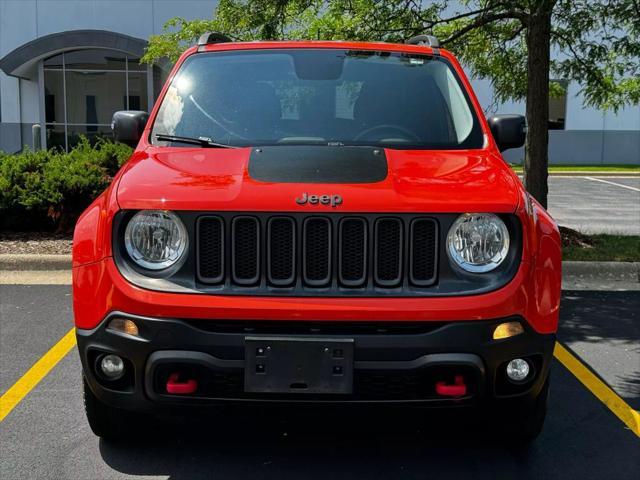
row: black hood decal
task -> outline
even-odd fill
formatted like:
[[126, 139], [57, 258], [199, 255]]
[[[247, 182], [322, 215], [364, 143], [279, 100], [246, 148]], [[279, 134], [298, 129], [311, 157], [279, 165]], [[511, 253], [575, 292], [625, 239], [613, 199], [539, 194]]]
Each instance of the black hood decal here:
[[266, 146], [253, 148], [249, 162], [249, 174], [253, 179], [266, 182], [287, 183], [348, 183], [352, 184], [381, 182], [386, 178], [388, 173], [388, 167], [384, 149], [371, 147], [341, 146]]

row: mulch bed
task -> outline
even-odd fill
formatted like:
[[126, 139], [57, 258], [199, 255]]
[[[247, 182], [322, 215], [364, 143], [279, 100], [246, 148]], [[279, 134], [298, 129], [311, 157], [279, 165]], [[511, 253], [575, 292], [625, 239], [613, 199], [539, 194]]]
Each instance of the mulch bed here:
[[593, 248], [595, 244], [594, 240], [590, 236], [569, 228], [560, 226], [559, 226], [563, 248], [564, 247]]
[[70, 254], [72, 245], [72, 234], [60, 234], [37, 232], [0, 232], [0, 254]]

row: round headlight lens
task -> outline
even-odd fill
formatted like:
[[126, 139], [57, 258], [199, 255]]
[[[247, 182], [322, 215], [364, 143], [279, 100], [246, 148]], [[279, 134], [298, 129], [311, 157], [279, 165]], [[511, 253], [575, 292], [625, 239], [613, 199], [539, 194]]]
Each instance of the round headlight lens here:
[[145, 210], [139, 212], [132, 217], [125, 230], [125, 246], [129, 256], [139, 265], [150, 270], [159, 270], [167, 268], [177, 263], [186, 252], [188, 244], [188, 238], [185, 226], [176, 215], [168, 211]]
[[468, 272], [479, 273], [488, 272], [498, 267], [507, 256], [510, 241], [507, 227], [501, 219], [494, 214], [486, 213], [468, 213], [462, 215], [454, 222], [449, 231], [447, 239], [447, 248], [450, 258], [459, 266]]

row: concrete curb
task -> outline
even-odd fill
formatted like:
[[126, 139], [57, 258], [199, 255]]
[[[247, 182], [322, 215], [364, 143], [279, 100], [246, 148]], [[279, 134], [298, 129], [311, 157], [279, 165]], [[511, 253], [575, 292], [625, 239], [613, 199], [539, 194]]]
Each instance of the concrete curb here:
[[[565, 261], [562, 266], [563, 270], [563, 277], [590, 277], [603, 279], [610, 278], [618, 278], [630, 281], [640, 282], [640, 262], [598, 262], [576, 261]], [[7, 271], [39, 271], [66, 270], [71, 268], [71, 255], [47, 255], [25, 254], [0, 254], [0, 270]]]
[[562, 287], [564, 291], [640, 291], [640, 262], [587, 262], [569, 261], [563, 263], [563, 274]]
[[600, 262], [578, 261], [563, 261], [563, 276], [589, 277], [608, 278], [623, 278], [629, 280], [640, 281], [640, 262]]
[[[554, 176], [583, 177], [617, 177], [640, 178], [640, 172], [636, 171], [631, 172], [625, 171], [591, 171], [569, 170], [564, 171], [551, 171], [547, 174], [550, 176]], [[523, 171], [515, 171], [519, 176], [523, 175]]]
[[59, 255], [51, 254], [47, 255], [25, 254], [0, 254], [0, 271], [40, 271], [67, 270], [71, 269], [71, 255]]
[[614, 171], [592, 172], [568, 171], [563, 172], [550, 172], [548, 176], [571, 177], [583, 177], [587, 176], [592, 177], [617, 177], [636, 178], [640, 178], [640, 173], [634, 172], [618, 172]]

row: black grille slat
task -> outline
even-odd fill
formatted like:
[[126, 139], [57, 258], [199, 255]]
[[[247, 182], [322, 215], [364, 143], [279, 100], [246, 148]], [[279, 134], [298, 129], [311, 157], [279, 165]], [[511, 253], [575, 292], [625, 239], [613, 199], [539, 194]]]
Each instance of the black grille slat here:
[[295, 225], [293, 219], [286, 217], [276, 217], [269, 220], [268, 235], [268, 257], [267, 266], [269, 277], [269, 281], [272, 285], [281, 286], [291, 285], [295, 279], [295, 260], [296, 250], [295, 246], [296, 240]]
[[202, 217], [198, 223], [198, 234], [197, 239], [198, 261], [197, 265], [198, 271], [198, 275], [201, 281], [213, 284], [222, 282], [224, 278], [224, 225], [222, 219], [218, 217]]
[[425, 286], [433, 284], [436, 276], [436, 268], [437, 234], [437, 225], [435, 221], [431, 219], [417, 219], [412, 222], [411, 227], [410, 279], [413, 284], [419, 286]]
[[233, 219], [232, 232], [232, 267], [233, 281], [240, 285], [253, 285], [257, 283], [259, 279], [259, 258], [260, 253], [259, 242], [259, 224], [257, 219], [252, 217], [237, 217]]
[[375, 232], [375, 255], [374, 276], [377, 284], [384, 287], [393, 287], [400, 284], [402, 272], [402, 258], [403, 250], [402, 246], [403, 238], [402, 223], [399, 219], [393, 218], [383, 218], [376, 221]]
[[341, 221], [340, 226], [339, 242], [340, 242], [339, 272], [341, 284], [351, 287], [361, 286], [365, 283], [366, 277], [367, 239], [367, 225], [364, 219], [358, 218], [346, 218]]
[[235, 295], [249, 294], [264, 295], [298, 295], [331, 294], [352, 296], [371, 295], [419, 295], [438, 282], [438, 269], [440, 220], [430, 216], [402, 214], [369, 214], [241, 213], [217, 212], [213, 214], [202, 213], [196, 217], [193, 260], [200, 288], [206, 292]]
[[330, 281], [331, 267], [331, 224], [328, 218], [322, 217], [311, 217], [306, 219], [304, 223], [303, 242], [303, 260], [304, 280], [307, 285], [318, 287], [327, 285]]

